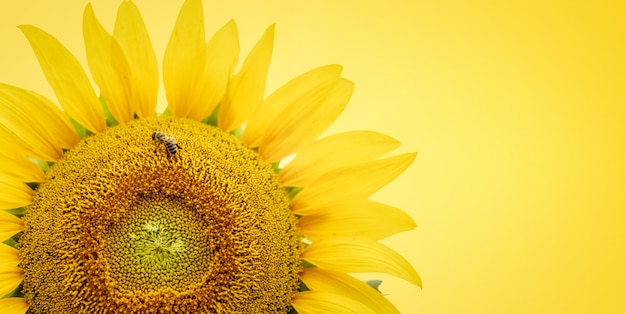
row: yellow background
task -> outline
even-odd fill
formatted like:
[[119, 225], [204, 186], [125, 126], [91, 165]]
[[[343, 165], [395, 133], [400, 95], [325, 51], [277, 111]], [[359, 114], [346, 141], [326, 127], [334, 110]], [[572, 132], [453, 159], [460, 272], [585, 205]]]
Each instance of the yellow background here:
[[[295, 75], [321, 64], [338, 63], [345, 65], [345, 76], [357, 83], [351, 104], [329, 132], [368, 128], [395, 136], [403, 142], [401, 152], [420, 151], [412, 167], [373, 198], [406, 209], [418, 223], [418, 230], [403, 233], [383, 241], [407, 257], [424, 279], [424, 290], [385, 275], [382, 289], [404, 313], [626, 313], [626, 214], [626, 22], [626, 10], [622, 1], [555, 2], [551, 1], [380, 1], [302, 0], [238, 1], [205, 1], [207, 34], [211, 34], [231, 17], [237, 21], [242, 39], [242, 52], [246, 54], [268, 24], [277, 23], [276, 42], [267, 91], [271, 91]], [[25, 39], [15, 26], [21, 24], [35, 24], [57, 37], [85, 63], [81, 21], [85, 1], [28, 1], [0, 4], [0, 81], [35, 90], [55, 100]], [[136, 0], [145, 20], [159, 58], [163, 53], [181, 1]], [[97, 17], [112, 31], [118, 1], [92, 0]]]

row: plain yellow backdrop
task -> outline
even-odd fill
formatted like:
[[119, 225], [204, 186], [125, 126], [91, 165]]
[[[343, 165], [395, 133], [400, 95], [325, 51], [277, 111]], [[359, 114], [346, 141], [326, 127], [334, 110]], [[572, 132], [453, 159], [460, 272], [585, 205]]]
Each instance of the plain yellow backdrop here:
[[[445, 1], [237, 0], [204, 2], [208, 35], [233, 17], [239, 25], [243, 54], [247, 52], [269, 24], [277, 23], [276, 42], [268, 84], [268, 92], [308, 69], [333, 62], [345, 65], [345, 76], [357, 83], [351, 104], [328, 133], [365, 128], [393, 135], [404, 143], [399, 152], [419, 151], [414, 166], [372, 198], [403, 208], [417, 221], [419, 228], [382, 241], [407, 257], [424, 279], [424, 290], [389, 276], [365, 275], [385, 279], [382, 289], [403, 313], [626, 313], [626, 51], [626, 9], [622, 1], [555, 1]], [[57, 37], [85, 64], [81, 22], [85, 1], [27, 1], [0, 4], [0, 82], [33, 89], [55, 100], [26, 41], [15, 25], [35, 24]], [[152, 37], [157, 56], [161, 58], [182, 1], [136, 0]], [[119, 1], [94, 0], [93, 7], [100, 21], [111, 31]]]

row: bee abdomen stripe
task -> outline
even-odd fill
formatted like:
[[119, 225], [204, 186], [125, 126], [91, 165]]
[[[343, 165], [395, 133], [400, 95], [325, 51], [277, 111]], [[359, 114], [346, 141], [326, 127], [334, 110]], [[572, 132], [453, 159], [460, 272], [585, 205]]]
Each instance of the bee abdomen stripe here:
[[169, 141], [165, 143], [165, 145], [167, 149], [170, 153], [175, 154], [177, 149], [177, 147], [176, 143]]

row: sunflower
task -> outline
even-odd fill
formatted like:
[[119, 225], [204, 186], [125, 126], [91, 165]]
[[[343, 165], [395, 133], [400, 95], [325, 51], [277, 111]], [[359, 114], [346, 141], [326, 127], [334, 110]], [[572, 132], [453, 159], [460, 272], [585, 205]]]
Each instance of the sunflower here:
[[205, 312], [236, 313], [395, 313], [399, 312], [379, 291], [348, 273], [385, 272], [421, 286], [420, 278], [406, 259], [377, 241], [390, 235], [415, 228], [414, 220], [399, 209], [367, 199], [401, 173], [414, 161], [415, 153], [380, 158], [400, 145], [394, 138], [371, 131], [353, 131], [317, 139], [345, 108], [353, 91], [353, 83], [341, 76], [341, 65], [322, 66], [298, 76], [264, 99], [265, 83], [273, 48], [274, 26], [268, 28], [235, 73], [239, 52], [237, 26], [230, 20], [208, 42], [205, 38], [201, 0], [187, 0], [182, 6], [163, 58], [162, 76], [167, 98], [167, 110], [157, 114], [158, 66], [152, 45], [139, 11], [130, 0], [120, 4], [112, 36], [99, 24], [90, 5], [85, 8], [83, 29], [89, 69], [99, 91], [98, 97], [83, 69], [72, 54], [53, 37], [35, 26], [23, 25], [19, 27], [28, 40], [63, 110], [38, 93], [0, 83], [0, 136], [5, 148], [0, 154], [1, 199], [0, 224], [0, 306], [4, 313], [201, 313]]

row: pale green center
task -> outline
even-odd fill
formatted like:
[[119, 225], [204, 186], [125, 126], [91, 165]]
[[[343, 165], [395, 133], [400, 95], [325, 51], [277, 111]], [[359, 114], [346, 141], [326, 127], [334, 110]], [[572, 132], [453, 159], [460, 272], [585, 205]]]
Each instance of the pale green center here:
[[181, 291], [191, 285], [200, 283], [210, 267], [210, 238], [202, 231], [208, 229], [208, 225], [203, 218], [191, 208], [185, 207], [183, 201], [175, 197], [156, 194], [142, 196], [128, 209], [122, 212], [119, 218], [109, 225], [105, 234], [103, 252], [105, 257], [110, 263], [112, 277], [118, 283], [121, 290], [150, 292], [166, 287]]
[[166, 221], [160, 220], [153, 221], [149, 220], [139, 227], [138, 230], [129, 234], [130, 245], [133, 247], [137, 258], [146, 268], [167, 268], [175, 265], [176, 260], [180, 257], [184, 250], [185, 246], [180, 238], [180, 233], [175, 230], [172, 225]]

